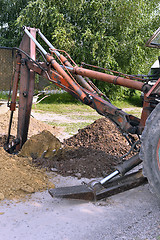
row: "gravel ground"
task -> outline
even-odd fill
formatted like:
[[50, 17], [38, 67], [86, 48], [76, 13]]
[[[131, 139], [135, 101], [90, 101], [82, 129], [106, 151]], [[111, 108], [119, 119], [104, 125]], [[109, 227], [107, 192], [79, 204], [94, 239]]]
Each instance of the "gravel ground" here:
[[[37, 193], [32, 195], [32, 198], [24, 202], [22, 201], [17, 203], [13, 202], [1, 202], [0, 218], [1, 226], [1, 239], [6, 240], [14, 239], [19, 240], [26, 240], [30, 239], [35, 240], [84, 240], [136, 240], [160, 240], [160, 220], [159, 216], [160, 208], [160, 202], [152, 195], [148, 189], [148, 185], [145, 185], [111, 197], [106, 200], [95, 203], [84, 201], [52, 198], [47, 192]], [[77, 184], [78, 180], [70, 177], [64, 178], [57, 175], [57, 186], [71, 185]]]
[[[47, 191], [35, 193], [25, 201], [22, 200], [18, 202], [5, 200], [0, 202], [0, 225], [1, 232], [0, 239], [5, 240], [15, 239], [18, 240], [24, 239], [39, 240], [100, 240], [160, 240], [160, 200], [150, 193], [148, 185], [149, 184], [118, 194], [102, 201], [97, 202], [93, 202], [52, 198]], [[62, 186], [67, 186], [80, 184], [85, 179], [77, 180], [76, 178], [68, 177], [64, 177], [53, 174], [53, 181], [57, 187]]]

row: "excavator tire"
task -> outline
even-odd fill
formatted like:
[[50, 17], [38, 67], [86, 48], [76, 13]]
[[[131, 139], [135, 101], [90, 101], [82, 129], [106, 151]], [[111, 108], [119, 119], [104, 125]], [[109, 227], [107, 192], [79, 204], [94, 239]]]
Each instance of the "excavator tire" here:
[[151, 188], [151, 192], [155, 193], [160, 199], [160, 102], [152, 112], [148, 118], [141, 138], [141, 142], [140, 157], [143, 161], [143, 175], [147, 178]]

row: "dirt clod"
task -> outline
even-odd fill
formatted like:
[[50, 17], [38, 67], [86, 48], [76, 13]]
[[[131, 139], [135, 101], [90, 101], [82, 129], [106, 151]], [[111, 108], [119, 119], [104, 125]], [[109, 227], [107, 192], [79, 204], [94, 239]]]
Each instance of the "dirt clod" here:
[[36, 135], [33, 135], [30, 139], [26, 141], [21, 150], [19, 154], [19, 156], [29, 157], [36, 158], [44, 156], [45, 157], [54, 157], [54, 156], [56, 153], [61, 147], [61, 143], [58, 138], [57, 138], [47, 130], [45, 130], [40, 133]]
[[4, 200], [4, 198], [5, 198], [3, 193], [0, 193], [0, 200]]

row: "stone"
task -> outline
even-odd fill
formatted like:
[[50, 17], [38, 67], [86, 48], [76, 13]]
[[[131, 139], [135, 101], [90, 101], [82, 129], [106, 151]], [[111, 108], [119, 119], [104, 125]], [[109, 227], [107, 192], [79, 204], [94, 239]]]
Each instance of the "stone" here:
[[3, 193], [0, 193], [0, 200], [4, 200], [4, 198], [5, 198]]
[[45, 130], [40, 133], [36, 135], [33, 135], [30, 139], [26, 141], [21, 150], [19, 154], [19, 156], [36, 158], [40, 158], [41, 157], [46, 158], [51, 157], [56, 155], [61, 148], [61, 143], [58, 138], [56, 138], [53, 134], [46, 130]]

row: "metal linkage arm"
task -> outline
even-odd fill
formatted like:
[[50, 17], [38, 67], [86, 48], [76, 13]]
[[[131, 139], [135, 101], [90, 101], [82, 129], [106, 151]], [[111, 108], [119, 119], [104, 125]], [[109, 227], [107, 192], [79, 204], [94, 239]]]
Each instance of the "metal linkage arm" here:
[[[42, 52], [45, 55], [46, 59], [52, 66], [66, 81], [70, 86], [77, 94], [81, 101], [85, 103], [85, 104], [89, 104], [89, 100], [88, 96], [84, 93], [82, 89], [77, 82], [74, 81], [63, 69], [52, 56], [45, 51], [45, 50], [31, 34], [28, 30], [27, 27], [24, 26], [24, 30], [25, 32], [28, 36]], [[45, 39], [49, 45], [49, 40], [48, 42], [46, 38]], [[42, 37], [44, 38], [43, 35]]]
[[84, 76], [95, 79], [102, 81], [103, 81], [117, 85], [118, 85], [134, 89], [142, 91], [143, 89], [144, 83], [136, 81], [130, 79], [117, 76], [115, 76], [108, 74], [95, 71], [87, 69], [86, 69], [79, 67], [74, 67], [73, 71], [72, 72], [79, 75]]
[[[55, 84], [66, 90], [73, 95], [81, 100], [84, 104], [88, 104], [91, 107], [95, 109], [98, 113], [102, 115], [110, 118], [123, 132], [137, 133], [137, 127], [139, 123], [139, 119], [126, 113], [114, 106], [112, 104], [98, 96], [98, 95], [95, 91], [90, 85], [86, 86], [86, 81], [82, 79], [82, 83], [83, 87], [82, 87], [67, 74], [65, 70], [61, 67], [51, 55], [46, 52], [43, 48], [37, 41], [30, 33], [26, 27], [23, 28], [25, 32], [34, 42], [40, 49], [44, 53], [47, 60], [52, 66], [56, 71], [55, 73], [51, 68], [48, 73], [51, 78]], [[63, 62], [64, 61], [68, 67], [69, 72], [78, 74], [78, 77], [81, 77], [81, 75], [112, 83], [134, 88], [140, 90], [142, 89], [143, 83], [135, 81], [98, 72], [82, 68], [74, 67], [70, 64], [64, 56], [57, 51], [54, 47], [39, 30], [37, 30], [39, 34], [42, 38], [47, 44]]]
[[[53, 51], [60, 59], [64, 65], [70, 67], [72, 69], [73, 67], [66, 57], [65, 57], [57, 50], [56, 49], [48, 40], [41, 32], [39, 28], [38, 31], [37, 29], [38, 33], [40, 36], [51, 49], [51, 51]], [[96, 93], [96, 92], [87, 82], [83, 77], [79, 75], [75, 75], [75, 77], [82, 86], [90, 91], [94, 93]]]

